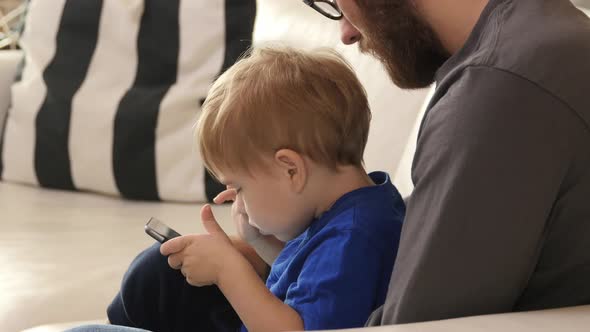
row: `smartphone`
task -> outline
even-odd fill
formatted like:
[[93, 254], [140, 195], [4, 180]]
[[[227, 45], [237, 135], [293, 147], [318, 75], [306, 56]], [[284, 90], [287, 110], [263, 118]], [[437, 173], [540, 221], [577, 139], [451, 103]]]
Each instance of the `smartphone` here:
[[180, 234], [157, 219], [152, 217], [147, 223], [144, 228], [146, 233], [159, 242], [164, 243], [169, 240], [173, 238], [181, 236]]

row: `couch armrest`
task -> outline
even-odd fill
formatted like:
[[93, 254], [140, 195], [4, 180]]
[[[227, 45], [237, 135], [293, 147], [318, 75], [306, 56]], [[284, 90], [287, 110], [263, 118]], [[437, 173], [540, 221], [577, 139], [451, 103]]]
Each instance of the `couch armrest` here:
[[22, 58], [22, 51], [0, 51], [0, 141], [2, 137], [5, 117], [11, 100], [10, 94], [11, 92], [10, 87], [14, 79], [19, 64]]
[[[452, 319], [419, 323], [376, 327], [339, 330], [333, 330], [329, 332], [450, 332], [493, 332], [497, 331], [512, 332], [551, 332], [555, 331], [566, 332], [578, 332], [587, 331], [590, 321], [590, 305], [585, 306], [569, 307], [557, 309], [488, 315]], [[74, 322], [39, 326], [21, 332], [58, 332], [81, 325], [103, 323], [104, 321]]]

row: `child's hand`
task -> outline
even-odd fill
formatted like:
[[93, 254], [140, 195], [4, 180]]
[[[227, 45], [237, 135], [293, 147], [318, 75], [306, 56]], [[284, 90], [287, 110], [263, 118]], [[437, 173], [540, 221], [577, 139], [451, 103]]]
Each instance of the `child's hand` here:
[[196, 234], [183, 236], [172, 239], [163, 244], [160, 249], [161, 254], [168, 257], [168, 263], [174, 269], [180, 269], [189, 284], [196, 286], [202, 286], [214, 284], [219, 280], [219, 276], [224, 272], [224, 267], [232, 264], [235, 259], [244, 259], [240, 253], [235, 249], [227, 235], [217, 223], [209, 205], [205, 205], [201, 211], [201, 216], [202, 222], [207, 234], [197, 235]]
[[232, 218], [235, 224], [238, 235], [246, 242], [252, 244], [262, 236], [259, 230], [255, 227], [249, 224], [249, 217], [246, 213], [243, 200], [237, 193], [236, 189], [230, 188], [227, 189], [214, 198], [214, 203], [219, 204], [229, 201], [233, 201], [231, 212]]

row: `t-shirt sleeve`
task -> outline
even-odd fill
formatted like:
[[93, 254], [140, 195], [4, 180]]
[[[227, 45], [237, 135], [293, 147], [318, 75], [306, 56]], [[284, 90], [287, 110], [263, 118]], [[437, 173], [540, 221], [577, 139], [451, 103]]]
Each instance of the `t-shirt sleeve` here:
[[[287, 292], [285, 302], [299, 313], [303, 321], [306, 330], [330, 329], [360, 327], [364, 325], [371, 312], [375, 308], [378, 295], [379, 282], [383, 283], [382, 276], [389, 276], [390, 271], [383, 271], [382, 256], [377, 249], [370, 243], [368, 238], [347, 230], [334, 231], [317, 245], [304, 262], [301, 272], [296, 282], [291, 284]], [[385, 296], [385, 290], [382, 290], [381, 299]]]
[[370, 324], [396, 324], [513, 311], [535, 267], [543, 242], [549, 217], [572, 155], [571, 142], [568, 142], [567, 124], [574, 116], [558, 99], [525, 79], [491, 68], [470, 68], [446, 93], [425, 118], [413, 165], [414, 191], [409, 199], [400, 245], [387, 299], [382, 310], [374, 315]]

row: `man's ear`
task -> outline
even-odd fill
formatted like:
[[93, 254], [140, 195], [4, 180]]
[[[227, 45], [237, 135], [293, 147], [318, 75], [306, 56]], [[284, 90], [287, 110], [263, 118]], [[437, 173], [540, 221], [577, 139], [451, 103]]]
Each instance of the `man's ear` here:
[[290, 149], [281, 149], [275, 153], [274, 160], [279, 167], [281, 174], [279, 175], [286, 177], [290, 180], [292, 189], [299, 194], [304, 188], [308, 178], [308, 171], [306, 162], [302, 155]]

